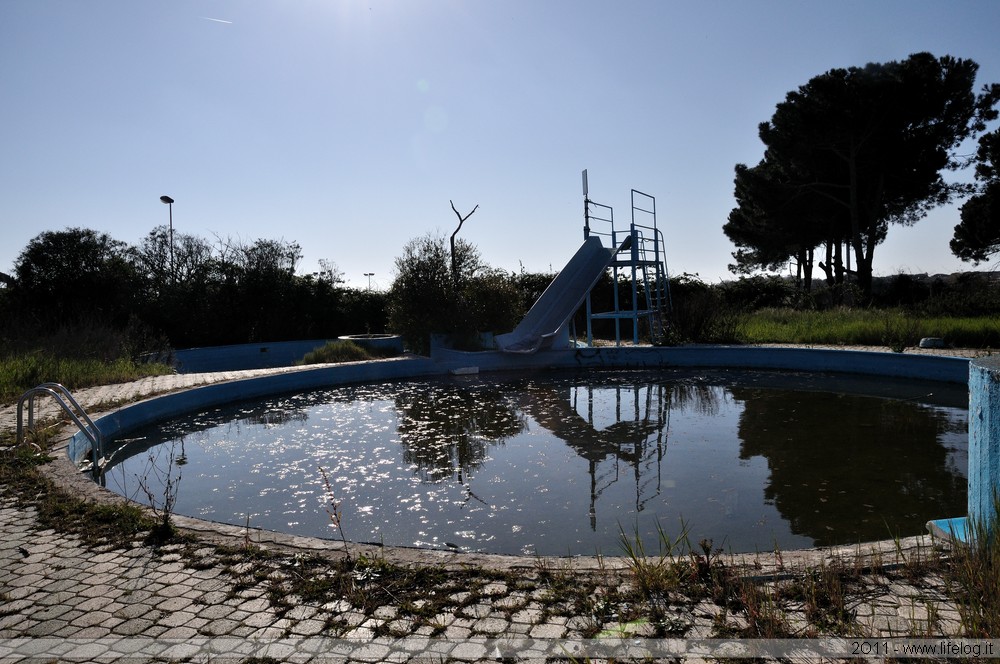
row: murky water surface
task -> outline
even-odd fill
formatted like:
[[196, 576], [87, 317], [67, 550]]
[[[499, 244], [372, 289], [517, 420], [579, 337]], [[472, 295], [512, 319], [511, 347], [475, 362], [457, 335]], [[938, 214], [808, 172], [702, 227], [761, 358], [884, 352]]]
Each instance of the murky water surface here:
[[208, 411], [136, 433], [106, 475], [108, 487], [145, 503], [164, 499], [166, 477], [176, 489], [176, 513], [234, 524], [337, 539], [336, 513], [346, 539], [398, 545], [521, 554], [621, 554], [621, 533], [643, 537], [648, 551], [656, 549], [659, 530], [676, 537], [685, 527], [692, 544], [705, 537], [729, 551], [752, 551], [854, 542], [920, 533], [929, 519], [966, 513], [967, 390], [961, 385], [786, 373], [706, 371], [615, 372], [529, 376], [479, 376], [341, 387]]

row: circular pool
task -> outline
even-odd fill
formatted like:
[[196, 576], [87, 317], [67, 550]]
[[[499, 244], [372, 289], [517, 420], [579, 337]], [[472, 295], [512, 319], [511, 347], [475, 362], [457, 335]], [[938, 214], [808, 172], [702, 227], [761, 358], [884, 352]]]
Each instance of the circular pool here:
[[964, 512], [966, 499], [967, 393], [965, 386], [908, 379], [870, 378], [799, 372], [663, 369], [481, 375], [348, 385], [215, 407], [140, 429], [121, 442], [103, 476], [108, 487], [132, 498], [155, 501], [176, 489], [174, 511], [189, 516], [304, 535], [406, 546], [536, 555], [619, 555], [622, 538], [641, 538], [648, 553], [657, 549], [660, 536], [711, 539], [716, 547], [735, 552], [849, 543], [917, 534], [930, 517]]

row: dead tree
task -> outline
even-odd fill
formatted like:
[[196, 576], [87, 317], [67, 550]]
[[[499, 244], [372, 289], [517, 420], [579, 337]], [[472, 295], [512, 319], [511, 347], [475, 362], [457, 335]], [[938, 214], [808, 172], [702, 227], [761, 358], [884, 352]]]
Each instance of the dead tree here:
[[450, 199], [451, 206], [459, 220], [459, 225], [450, 237], [451, 261], [451, 269], [453, 281], [457, 288], [459, 280], [458, 275], [458, 268], [456, 262], [456, 236], [461, 229], [464, 223], [478, 208], [478, 203], [473, 210], [463, 217], [455, 207], [454, 203]]

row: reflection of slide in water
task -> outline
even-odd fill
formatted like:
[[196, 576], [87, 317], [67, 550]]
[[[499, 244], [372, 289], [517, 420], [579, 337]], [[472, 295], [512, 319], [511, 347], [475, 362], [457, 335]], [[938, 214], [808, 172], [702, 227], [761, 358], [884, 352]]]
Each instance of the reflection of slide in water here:
[[[599, 429], [595, 427], [593, 412], [585, 417], [578, 409], [574, 392], [583, 388], [553, 389], [530, 389], [522, 394], [520, 405], [522, 410], [588, 462], [588, 473], [591, 479], [589, 512], [592, 528], [596, 528], [596, 504], [602, 493], [621, 478], [619, 461], [623, 461], [632, 467], [635, 484], [635, 510], [642, 512], [647, 502], [661, 494], [662, 470], [669, 419], [671, 393], [660, 386], [647, 385], [642, 399], [639, 387], [613, 388], [616, 398], [614, 423]], [[627, 396], [632, 396], [634, 419], [622, 418], [622, 412]], [[601, 472], [600, 465], [610, 457], [614, 462]], [[587, 399], [593, 399], [592, 388], [587, 387]]]
[[631, 245], [631, 237], [627, 238], [618, 249], [605, 248], [599, 237], [593, 236], [587, 239], [565, 267], [549, 285], [513, 332], [497, 336], [496, 341], [501, 351], [517, 353], [531, 353], [550, 347], [560, 330], [585, 301], [587, 295], [610, 265], [616, 253], [628, 249]]
[[614, 423], [599, 430], [579, 413], [571, 402], [570, 388], [558, 389], [533, 388], [523, 393], [520, 403], [520, 408], [545, 429], [564, 442], [582, 458], [598, 463], [608, 458], [617, 458], [634, 465], [642, 460], [646, 444], [655, 438], [659, 443], [664, 433], [670, 405], [660, 398], [651, 406], [647, 405], [646, 412], [635, 419], [624, 419], [619, 416]]

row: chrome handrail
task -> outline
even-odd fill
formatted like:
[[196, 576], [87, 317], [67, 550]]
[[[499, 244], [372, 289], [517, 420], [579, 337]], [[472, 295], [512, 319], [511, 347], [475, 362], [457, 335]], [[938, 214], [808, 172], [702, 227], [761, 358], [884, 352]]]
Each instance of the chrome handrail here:
[[[48, 394], [53, 397], [58, 404], [88, 439], [91, 445], [93, 464], [93, 471], [96, 475], [100, 470], [100, 462], [104, 456], [104, 443], [102, 433], [80, 404], [74, 398], [67, 388], [58, 383], [47, 382], [30, 389], [23, 394], [18, 401], [17, 414], [17, 444], [23, 444], [25, 430], [23, 414], [24, 406], [27, 401], [28, 415], [27, 429], [34, 429], [34, 401], [36, 396]], [[67, 405], [67, 400], [77, 412]]]

